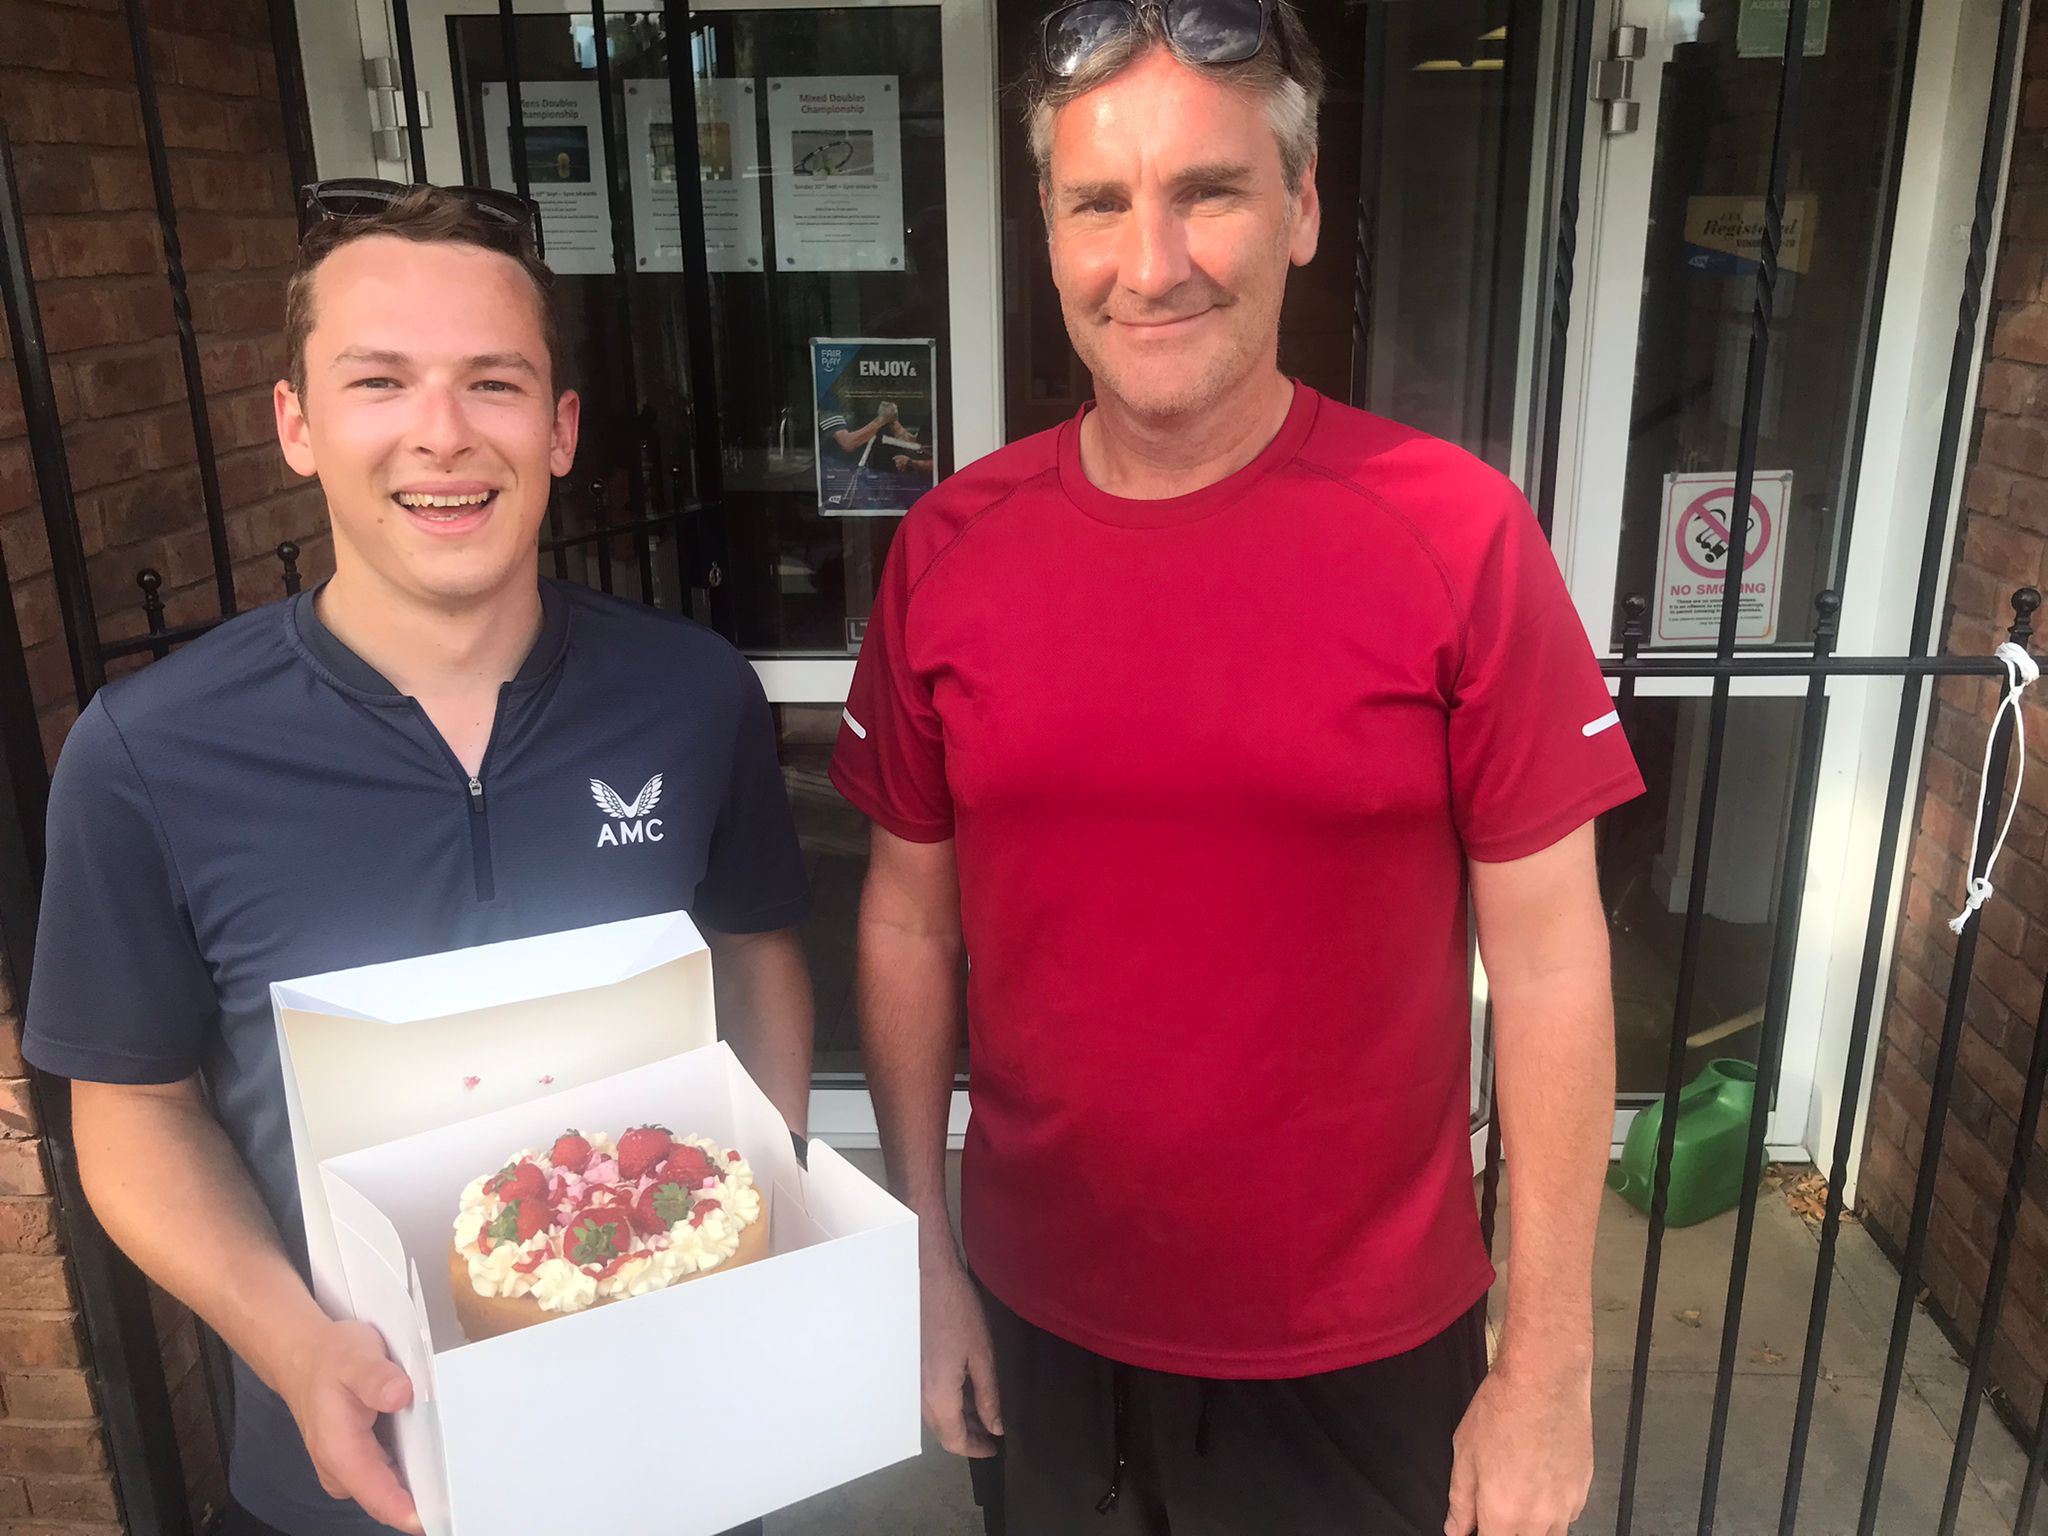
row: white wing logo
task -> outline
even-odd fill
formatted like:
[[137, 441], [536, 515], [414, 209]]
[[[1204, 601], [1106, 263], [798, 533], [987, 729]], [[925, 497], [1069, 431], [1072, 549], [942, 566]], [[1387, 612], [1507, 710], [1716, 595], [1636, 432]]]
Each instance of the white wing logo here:
[[663, 776], [656, 773], [642, 787], [632, 803], [627, 802], [603, 780], [593, 779], [589, 782], [593, 798], [599, 809], [620, 820], [633, 820], [648, 815], [658, 804], [662, 794]]

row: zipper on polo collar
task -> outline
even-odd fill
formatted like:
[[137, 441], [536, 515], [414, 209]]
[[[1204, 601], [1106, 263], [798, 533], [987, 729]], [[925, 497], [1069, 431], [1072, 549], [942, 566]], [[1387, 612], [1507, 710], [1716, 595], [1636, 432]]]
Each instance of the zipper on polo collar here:
[[474, 774], [459, 760], [416, 699], [407, 699], [412, 711], [449, 766], [454, 768], [468, 804], [467, 820], [472, 857], [475, 898], [480, 902], [495, 901], [495, 875], [484, 775], [490, 770], [506, 708], [509, 685], [501, 686], [491, 732], [478, 770]]
[[466, 786], [470, 810], [469, 823], [476, 897], [481, 903], [495, 900], [495, 880], [485, 790], [480, 773], [467, 775]]

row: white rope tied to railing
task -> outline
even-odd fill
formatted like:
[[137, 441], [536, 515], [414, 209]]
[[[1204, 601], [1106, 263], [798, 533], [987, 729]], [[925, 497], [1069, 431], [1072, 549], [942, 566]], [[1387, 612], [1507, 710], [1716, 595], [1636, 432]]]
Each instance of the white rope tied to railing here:
[[2007, 670], [2007, 688], [1991, 723], [1979, 785], [1988, 780], [2001, 717], [2009, 707], [2014, 713], [2014, 740], [2019, 749], [2011, 803], [1986, 858], [1982, 875], [1974, 873], [1974, 858], [1983, 826], [1984, 802], [1981, 787], [1969, 845], [1972, 862], [1964, 907], [1947, 925], [1959, 936], [1970, 919], [1995, 893], [1990, 877], [1997, 858], [2005, 845], [2019, 802], [2026, 761], [2023, 712], [2020, 707], [2023, 694], [2040, 676], [2040, 667], [2021, 645], [2008, 641], [1999, 645], [1993, 655]]

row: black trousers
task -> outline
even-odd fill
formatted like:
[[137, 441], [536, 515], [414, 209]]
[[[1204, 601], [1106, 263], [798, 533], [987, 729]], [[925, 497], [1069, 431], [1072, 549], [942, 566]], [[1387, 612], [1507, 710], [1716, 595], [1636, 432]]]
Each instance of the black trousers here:
[[[218, 1536], [287, 1536], [287, 1534], [262, 1521], [237, 1504], [231, 1502], [223, 1517]], [[757, 1521], [727, 1533], [726, 1536], [762, 1536], [762, 1525]]]
[[1216, 1381], [1145, 1370], [1116, 1363], [1026, 1323], [984, 1290], [1005, 1431], [998, 1457], [969, 1463], [989, 1536], [1440, 1536], [1448, 1507], [1453, 1434], [1486, 1372], [1483, 1300], [1437, 1337], [1404, 1354], [1343, 1370], [1290, 1380]]

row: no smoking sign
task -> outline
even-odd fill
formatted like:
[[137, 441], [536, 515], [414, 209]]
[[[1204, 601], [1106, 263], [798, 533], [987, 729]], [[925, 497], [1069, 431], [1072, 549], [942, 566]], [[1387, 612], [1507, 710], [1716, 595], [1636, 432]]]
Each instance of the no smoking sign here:
[[[1734, 522], [1735, 476], [1730, 473], [1669, 475], [1665, 480], [1657, 570], [1657, 591], [1651, 635], [1652, 644], [1688, 644], [1717, 639]], [[1744, 558], [1741, 565], [1737, 636], [1740, 640], [1769, 642], [1777, 637], [1785, 526], [1793, 478], [1789, 471], [1754, 475]]]

